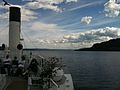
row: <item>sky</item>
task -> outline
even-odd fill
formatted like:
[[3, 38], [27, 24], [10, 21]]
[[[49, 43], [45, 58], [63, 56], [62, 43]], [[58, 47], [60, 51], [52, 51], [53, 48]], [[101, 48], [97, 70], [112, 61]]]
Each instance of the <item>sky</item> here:
[[[90, 47], [94, 44], [97, 43], [110, 40], [111, 39], [120, 38], [120, 0], [5, 0], [8, 2], [13, 6], [16, 5], [21, 6], [21, 14], [22, 18], [21, 27], [21, 37], [25, 39], [21, 42], [24, 46], [24, 48], [38, 48], [59, 49], [74, 49]], [[2, 4], [4, 4], [2, 0], [0, 0], [0, 44], [4, 43], [8, 45], [9, 20], [9, 6], [5, 6]]]

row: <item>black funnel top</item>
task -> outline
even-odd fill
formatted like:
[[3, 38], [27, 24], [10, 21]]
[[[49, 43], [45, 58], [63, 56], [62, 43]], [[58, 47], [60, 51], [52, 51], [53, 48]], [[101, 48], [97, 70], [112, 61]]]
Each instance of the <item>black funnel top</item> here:
[[14, 21], [21, 22], [21, 15], [20, 8], [18, 7], [10, 7], [10, 12], [9, 19], [10, 21]]

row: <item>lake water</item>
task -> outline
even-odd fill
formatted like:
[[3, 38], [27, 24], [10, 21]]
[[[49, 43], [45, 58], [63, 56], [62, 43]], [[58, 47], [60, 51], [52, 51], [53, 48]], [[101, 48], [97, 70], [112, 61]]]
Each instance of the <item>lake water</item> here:
[[63, 58], [64, 62], [67, 66], [65, 69], [67, 73], [68, 72], [72, 74], [75, 90], [120, 90], [120, 52], [96, 52], [72, 51], [54, 51], [50, 50], [52, 51], [35, 51], [32, 53], [40, 54], [46, 57], [50, 56], [54, 56], [61, 57]]
[[[55, 51], [49, 50], [42, 50], [38, 51], [38, 50], [36, 51], [32, 51], [35, 54], [39, 54], [45, 57], [54, 56], [61, 57], [63, 58], [63, 62], [66, 64], [65, 71], [65, 72], [69, 73], [67, 72], [71, 73], [73, 79], [75, 90], [120, 90], [120, 52], [95, 52], [77, 51], [61, 51], [53, 50]], [[27, 51], [28, 54], [30, 51]]]

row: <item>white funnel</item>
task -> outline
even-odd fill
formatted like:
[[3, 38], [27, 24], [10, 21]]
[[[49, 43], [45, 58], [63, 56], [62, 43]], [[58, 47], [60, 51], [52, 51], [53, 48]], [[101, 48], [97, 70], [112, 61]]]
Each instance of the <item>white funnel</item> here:
[[10, 6], [9, 20], [9, 42], [10, 56], [12, 59], [16, 56], [20, 61], [20, 53], [21, 51], [17, 49], [17, 45], [20, 43], [20, 39], [21, 25], [21, 16], [20, 7], [16, 7], [12, 6], [11, 8]]

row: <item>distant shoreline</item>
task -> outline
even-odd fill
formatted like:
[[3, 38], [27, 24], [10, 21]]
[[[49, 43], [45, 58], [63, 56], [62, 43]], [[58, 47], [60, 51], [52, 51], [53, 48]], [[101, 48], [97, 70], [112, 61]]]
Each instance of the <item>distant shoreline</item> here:
[[59, 51], [57, 50], [62, 51], [64, 51], [62, 50], [66, 51], [70, 50], [68, 51], [74, 51], [74, 49], [47, 49], [35, 48], [27, 48], [22, 50], [40, 50], [44, 51], [45, 50], [50, 50]]
[[[35, 48], [27, 48], [23, 49], [23, 51], [26, 50], [38, 51], [36, 50], [40, 51], [38, 50], [44, 51], [48, 50], [49, 51], [53, 50], [54, 51], [74, 51], [76, 49], [47, 49]], [[0, 48], [1, 51], [4, 51], [2, 50], [4, 49]]]
[[120, 38], [116, 38], [118, 39], [112, 39], [108, 41], [94, 44], [92, 47], [88, 48], [84, 48], [75, 50], [76, 51], [120, 51]]
[[[26, 50], [39, 51], [47, 51], [45, 50], [50, 51], [120, 51], [120, 38], [116, 38], [118, 39], [112, 39], [108, 41], [103, 42], [94, 44], [92, 47], [88, 48], [74, 49], [52, 49], [38, 48], [26, 48], [22, 50]], [[0, 50], [3, 50], [1, 46], [0, 45]]]

